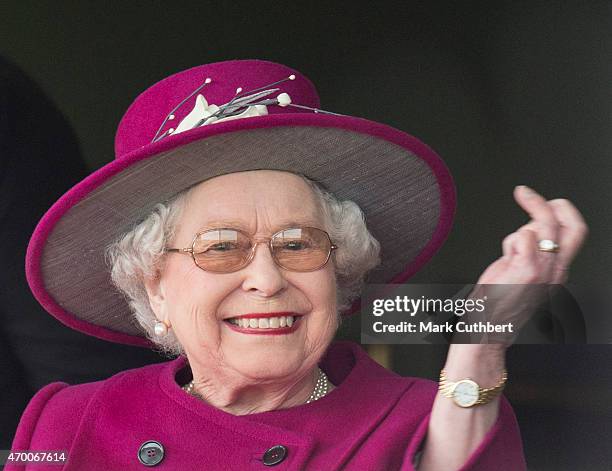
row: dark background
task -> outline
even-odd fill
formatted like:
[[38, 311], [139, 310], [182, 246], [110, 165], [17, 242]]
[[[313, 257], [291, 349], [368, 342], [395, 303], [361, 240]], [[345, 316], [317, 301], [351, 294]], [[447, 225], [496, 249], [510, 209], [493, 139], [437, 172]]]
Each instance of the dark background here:
[[[501, 240], [528, 220], [512, 198], [513, 186], [526, 183], [549, 198], [565, 197], [574, 202], [590, 225], [590, 237], [572, 270], [573, 289], [585, 315], [588, 341], [599, 345], [516, 345], [508, 352], [510, 379], [506, 392], [518, 416], [530, 470], [611, 470], [610, 432], [605, 429], [612, 421], [612, 326], [608, 280], [612, 263], [610, 193], [612, 159], [612, 2], [369, 2], [360, 8], [357, 3], [253, 2], [50, 2], [12, 1], [0, 5], [0, 53], [16, 63], [37, 81], [73, 127], [90, 171], [113, 159], [113, 137], [118, 122], [130, 102], [146, 87], [172, 73], [199, 64], [236, 58], [259, 58], [281, 62], [300, 70], [317, 85], [324, 109], [384, 122], [413, 134], [432, 146], [445, 160], [456, 179], [459, 207], [453, 232], [440, 253], [413, 279], [419, 282], [474, 282], [485, 267], [501, 254]], [[444, 357], [444, 346], [394, 346], [392, 367], [401, 374], [436, 378]], [[354, 318], [343, 327], [343, 335], [359, 339], [359, 320]]]

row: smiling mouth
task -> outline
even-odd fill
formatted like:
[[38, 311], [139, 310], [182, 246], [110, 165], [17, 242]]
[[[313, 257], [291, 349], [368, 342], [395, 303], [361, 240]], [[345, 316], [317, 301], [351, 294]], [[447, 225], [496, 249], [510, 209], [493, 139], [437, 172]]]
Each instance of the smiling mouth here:
[[281, 313], [273, 314], [252, 314], [225, 319], [224, 322], [228, 323], [233, 329], [251, 333], [258, 333], [271, 332], [286, 333], [295, 330], [302, 316], [295, 313], [280, 315]]

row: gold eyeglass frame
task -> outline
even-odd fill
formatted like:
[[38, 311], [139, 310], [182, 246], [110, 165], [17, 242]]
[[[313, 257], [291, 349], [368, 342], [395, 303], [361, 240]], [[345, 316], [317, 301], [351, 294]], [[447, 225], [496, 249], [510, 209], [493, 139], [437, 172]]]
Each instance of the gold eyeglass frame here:
[[[290, 227], [282, 229], [276, 232], [269, 237], [265, 237], [255, 238], [243, 231], [239, 229], [228, 227], [213, 228], [198, 232], [194, 237], [191, 246], [186, 248], [166, 248], [163, 250], [167, 253], [175, 252], [191, 256], [196, 266], [206, 272], [224, 274], [233, 273], [242, 269], [249, 265], [254, 258], [256, 251], [257, 245], [261, 243], [267, 243], [272, 259], [277, 266], [285, 270], [303, 273], [317, 271], [326, 265], [331, 257], [332, 252], [339, 248], [332, 241], [328, 233], [321, 229], [309, 226], [299, 226], [297, 227]], [[330, 246], [327, 256], [324, 261], [318, 266], [314, 268], [306, 270], [297, 270], [284, 267], [275, 257], [272, 242], [275, 236], [281, 233], [293, 229], [313, 229], [322, 232], [328, 239]], [[221, 271], [205, 269], [197, 263], [194, 250], [196, 242], [201, 235], [208, 232], [218, 231], [227, 230], [235, 231], [247, 237], [251, 244], [250, 252], [244, 263], [240, 266], [233, 270], [227, 271]]]

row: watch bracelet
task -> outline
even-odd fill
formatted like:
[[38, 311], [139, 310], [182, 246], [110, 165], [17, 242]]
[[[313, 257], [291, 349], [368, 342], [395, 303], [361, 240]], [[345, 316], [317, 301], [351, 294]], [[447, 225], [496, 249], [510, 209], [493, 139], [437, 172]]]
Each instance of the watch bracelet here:
[[[508, 377], [506, 369], [503, 369], [502, 377], [498, 384], [489, 388], [482, 388], [478, 384], [478, 399], [474, 405], [481, 405], [487, 403], [504, 389]], [[444, 397], [453, 398], [452, 391], [455, 384], [462, 380], [450, 382], [447, 380], [445, 368], [440, 371], [439, 390]], [[471, 378], [463, 378], [467, 380]], [[479, 383], [473, 381], [477, 384]]]

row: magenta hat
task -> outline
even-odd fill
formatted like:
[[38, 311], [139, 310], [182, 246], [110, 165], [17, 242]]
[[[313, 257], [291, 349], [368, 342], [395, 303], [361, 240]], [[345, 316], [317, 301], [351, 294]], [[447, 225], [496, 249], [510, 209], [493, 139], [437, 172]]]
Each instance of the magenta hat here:
[[[455, 188], [447, 168], [436, 153], [417, 139], [392, 127], [364, 119], [321, 110], [316, 89], [304, 75], [284, 65], [262, 60], [233, 60], [199, 66], [175, 74], [155, 84], [136, 98], [120, 121], [115, 140], [115, 160], [96, 171], [64, 194], [43, 217], [31, 238], [26, 257], [27, 278], [34, 295], [47, 311], [69, 327], [99, 338], [132, 345], [151, 346], [142, 329], [133, 319], [125, 297], [111, 284], [110, 269], [105, 260], [105, 248], [146, 217], [157, 203], [165, 201], [194, 184], [219, 175], [246, 170], [271, 169], [300, 173], [319, 183], [338, 198], [354, 200], [364, 212], [369, 230], [381, 244], [382, 263], [367, 276], [368, 283], [402, 283], [421, 268], [440, 247], [450, 231], [455, 208]], [[356, 302], [349, 314], [359, 308]]]

